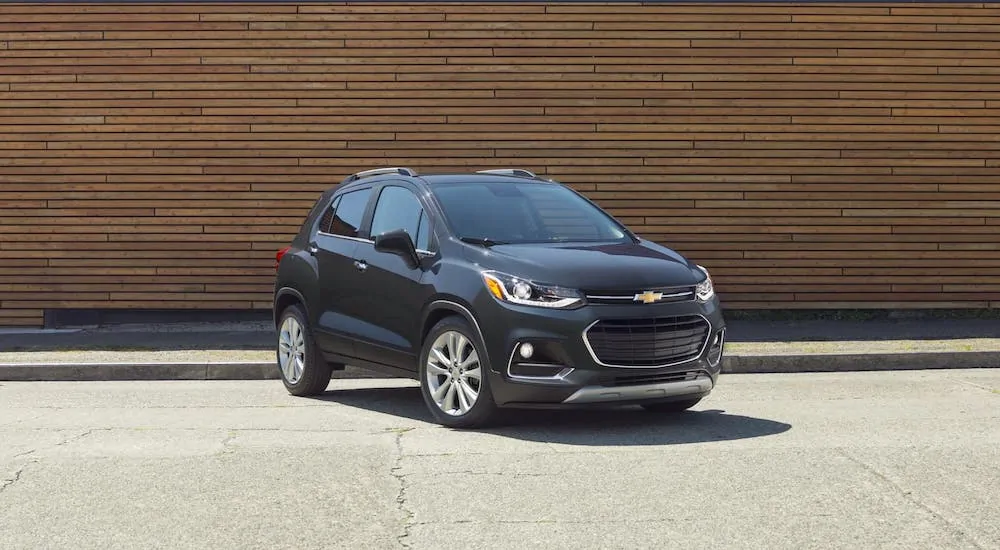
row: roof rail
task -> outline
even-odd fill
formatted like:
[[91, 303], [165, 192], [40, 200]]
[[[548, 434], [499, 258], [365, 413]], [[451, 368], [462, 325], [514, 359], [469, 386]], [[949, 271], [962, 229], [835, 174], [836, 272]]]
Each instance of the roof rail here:
[[503, 175], [528, 178], [538, 178], [535, 174], [529, 170], [517, 168], [513, 168], [511, 169], [495, 169], [478, 171], [475, 173], [486, 174]]
[[416, 178], [417, 174], [413, 169], [402, 167], [388, 167], [386, 168], [379, 168], [358, 172], [347, 177], [344, 181], [344, 183], [352, 182], [367, 177], [388, 174], [397, 174]]

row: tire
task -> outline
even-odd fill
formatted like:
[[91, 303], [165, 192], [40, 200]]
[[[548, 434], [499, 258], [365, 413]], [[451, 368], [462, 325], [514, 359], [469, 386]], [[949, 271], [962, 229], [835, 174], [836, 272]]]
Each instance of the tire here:
[[278, 371], [284, 385], [289, 393], [296, 396], [308, 396], [322, 393], [329, 384], [333, 367], [327, 363], [316, 346], [309, 328], [308, 321], [300, 306], [292, 305], [282, 311], [278, 327], [278, 340], [277, 353]]
[[[455, 316], [443, 319], [432, 328], [424, 342], [418, 370], [421, 390], [425, 402], [437, 422], [450, 428], [479, 428], [493, 423], [499, 415], [489, 384], [490, 368], [484, 345], [463, 318]], [[473, 362], [473, 352], [476, 356]], [[478, 372], [478, 378], [473, 374]]]
[[701, 401], [702, 398], [698, 398], [645, 404], [641, 406], [648, 411], [663, 413], [677, 413], [682, 412], [694, 406]]

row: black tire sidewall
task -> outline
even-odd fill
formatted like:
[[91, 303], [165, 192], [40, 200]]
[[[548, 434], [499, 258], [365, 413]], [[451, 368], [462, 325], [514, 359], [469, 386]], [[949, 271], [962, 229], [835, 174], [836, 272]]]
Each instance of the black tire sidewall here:
[[294, 317], [302, 328], [305, 351], [304, 356], [305, 362], [302, 375], [296, 383], [290, 383], [285, 377], [280, 365], [280, 349], [276, 349], [276, 356], [279, 374], [283, 384], [291, 395], [301, 396], [314, 395], [325, 390], [330, 381], [331, 369], [316, 348], [306, 316], [300, 307], [296, 305], [288, 306], [282, 313], [277, 328], [277, 336], [280, 343], [280, 328], [288, 317]]
[[[434, 326], [425, 338], [419, 358], [418, 374], [421, 392], [426, 405], [438, 423], [453, 428], [465, 428], [482, 427], [494, 421], [497, 415], [497, 409], [490, 385], [491, 370], [489, 360], [484, 344], [465, 319], [456, 316], [443, 319]], [[426, 367], [432, 344], [442, 334], [448, 331], [457, 331], [467, 338], [474, 346], [480, 361], [480, 367], [482, 372], [481, 385], [476, 403], [466, 414], [459, 416], [449, 415], [440, 409], [431, 396], [427, 381]]]

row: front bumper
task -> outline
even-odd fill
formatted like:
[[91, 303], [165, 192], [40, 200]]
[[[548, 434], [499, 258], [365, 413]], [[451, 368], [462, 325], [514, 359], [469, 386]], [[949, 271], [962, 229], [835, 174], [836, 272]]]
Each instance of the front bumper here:
[[714, 380], [707, 376], [687, 381], [656, 383], [617, 387], [595, 386], [586, 386], [577, 390], [561, 402], [567, 405], [640, 401], [663, 400], [670, 398], [681, 398], [706, 395], [714, 388]]
[[[496, 404], [506, 407], [535, 407], [638, 403], [702, 397], [713, 389], [721, 369], [721, 341], [725, 333], [725, 323], [717, 299], [704, 303], [693, 301], [658, 304], [600, 305], [594, 304], [575, 310], [553, 310], [500, 303], [488, 295], [475, 305], [490, 361], [490, 385]], [[584, 334], [596, 321], [607, 320], [640, 319], [696, 315], [708, 322], [707, 340], [695, 356], [680, 361], [651, 366], [612, 365], [601, 361], [589, 344]], [[519, 371], [516, 355], [521, 344], [526, 342], [551, 350], [548, 363], [557, 365], [544, 375]], [[718, 338], [719, 348], [713, 347]]]

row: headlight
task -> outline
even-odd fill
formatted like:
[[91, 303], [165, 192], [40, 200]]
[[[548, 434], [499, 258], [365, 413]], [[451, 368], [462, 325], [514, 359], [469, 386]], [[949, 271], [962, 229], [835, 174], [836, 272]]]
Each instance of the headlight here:
[[570, 309], [584, 304], [584, 296], [577, 290], [536, 283], [510, 275], [494, 271], [483, 272], [484, 282], [491, 294], [499, 300], [515, 304], [560, 309]]
[[697, 267], [705, 273], [706, 278], [703, 282], [698, 284], [696, 288], [696, 296], [699, 301], [706, 302], [713, 298], [715, 295], [712, 279], [707, 269], [699, 265]]

